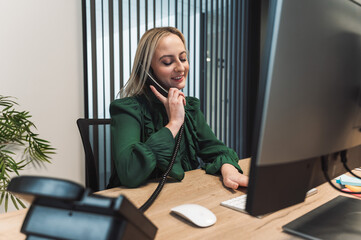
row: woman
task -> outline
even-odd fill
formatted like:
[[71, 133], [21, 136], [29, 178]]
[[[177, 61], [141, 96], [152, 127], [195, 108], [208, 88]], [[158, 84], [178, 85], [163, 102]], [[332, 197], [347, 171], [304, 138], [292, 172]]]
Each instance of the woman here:
[[[240, 186], [248, 186], [248, 177], [243, 174], [238, 164], [238, 156], [234, 151], [228, 148], [220, 141], [216, 137], [206, 122], [200, 108], [199, 100], [192, 97], [186, 97], [180, 90], [185, 87], [189, 67], [184, 37], [180, 31], [172, 27], [162, 27], [149, 30], [142, 36], [138, 46], [131, 75], [127, 84], [121, 91], [121, 98], [111, 103], [110, 110], [112, 121], [111, 129], [112, 137], [113, 156], [116, 172], [112, 175], [109, 187], [123, 185], [129, 187], [137, 187], [149, 179], [161, 176], [171, 159], [177, 136], [182, 125], [184, 124], [184, 132], [177, 157], [169, 176], [181, 181], [184, 176], [184, 171], [198, 168], [200, 164], [197, 157], [202, 158], [201, 166], [210, 174], [222, 173], [224, 185], [229, 188], [236, 189]], [[167, 97], [158, 92], [153, 86], [146, 84], [149, 73], [169, 92]]]

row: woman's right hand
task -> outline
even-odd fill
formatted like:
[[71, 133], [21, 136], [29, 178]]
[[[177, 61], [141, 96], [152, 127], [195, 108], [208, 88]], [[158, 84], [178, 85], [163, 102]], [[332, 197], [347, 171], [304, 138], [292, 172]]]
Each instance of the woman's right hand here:
[[167, 98], [160, 94], [151, 84], [150, 87], [152, 91], [155, 95], [163, 104], [165, 106], [169, 121], [166, 127], [169, 128], [173, 135], [174, 138], [177, 134], [184, 121], [185, 116], [185, 112], [184, 107], [186, 104], [185, 96], [183, 92], [182, 92], [176, 88], [170, 88], [168, 93], [168, 97]]

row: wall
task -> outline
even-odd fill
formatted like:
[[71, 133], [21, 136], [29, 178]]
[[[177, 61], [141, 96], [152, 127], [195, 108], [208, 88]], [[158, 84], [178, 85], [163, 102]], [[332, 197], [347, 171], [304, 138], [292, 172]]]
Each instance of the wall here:
[[[42, 168], [31, 166], [20, 173], [63, 178], [84, 184], [84, 156], [80, 137], [76, 125], [76, 119], [84, 116], [83, 83], [82, 35], [81, 0], [0, 0], [0, 95], [15, 96], [20, 106], [19, 110], [29, 110], [40, 137], [49, 140], [56, 149], [56, 154], [52, 158], [52, 163]], [[1, 206], [0, 213], [4, 212]]]

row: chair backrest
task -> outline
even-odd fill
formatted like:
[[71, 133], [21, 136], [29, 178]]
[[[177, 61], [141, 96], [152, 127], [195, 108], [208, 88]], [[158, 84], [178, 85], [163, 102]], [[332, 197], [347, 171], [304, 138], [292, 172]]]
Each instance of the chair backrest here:
[[110, 127], [111, 119], [85, 119], [81, 118], [77, 120], [77, 125], [79, 129], [85, 153], [85, 159], [86, 187], [90, 188], [94, 191], [105, 190], [108, 183], [111, 173], [113, 166], [111, 159], [111, 142]]

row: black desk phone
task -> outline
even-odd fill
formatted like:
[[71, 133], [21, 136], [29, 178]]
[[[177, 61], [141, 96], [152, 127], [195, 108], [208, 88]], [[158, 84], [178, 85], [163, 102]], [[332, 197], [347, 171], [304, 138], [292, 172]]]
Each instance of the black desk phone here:
[[124, 196], [113, 198], [92, 194], [90, 189], [85, 189], [80, 185], [70, 181], [53, 178], [29, 176], [20, 176], [12, 179], [8, 186], [7, 190], [31, 203], [32, 203], [21, 228], [21, 232], [27, 235], [27, 240], [62, 239], [112, 240], [117, 239], [154, 239], [158, 228], [139, 210]]

